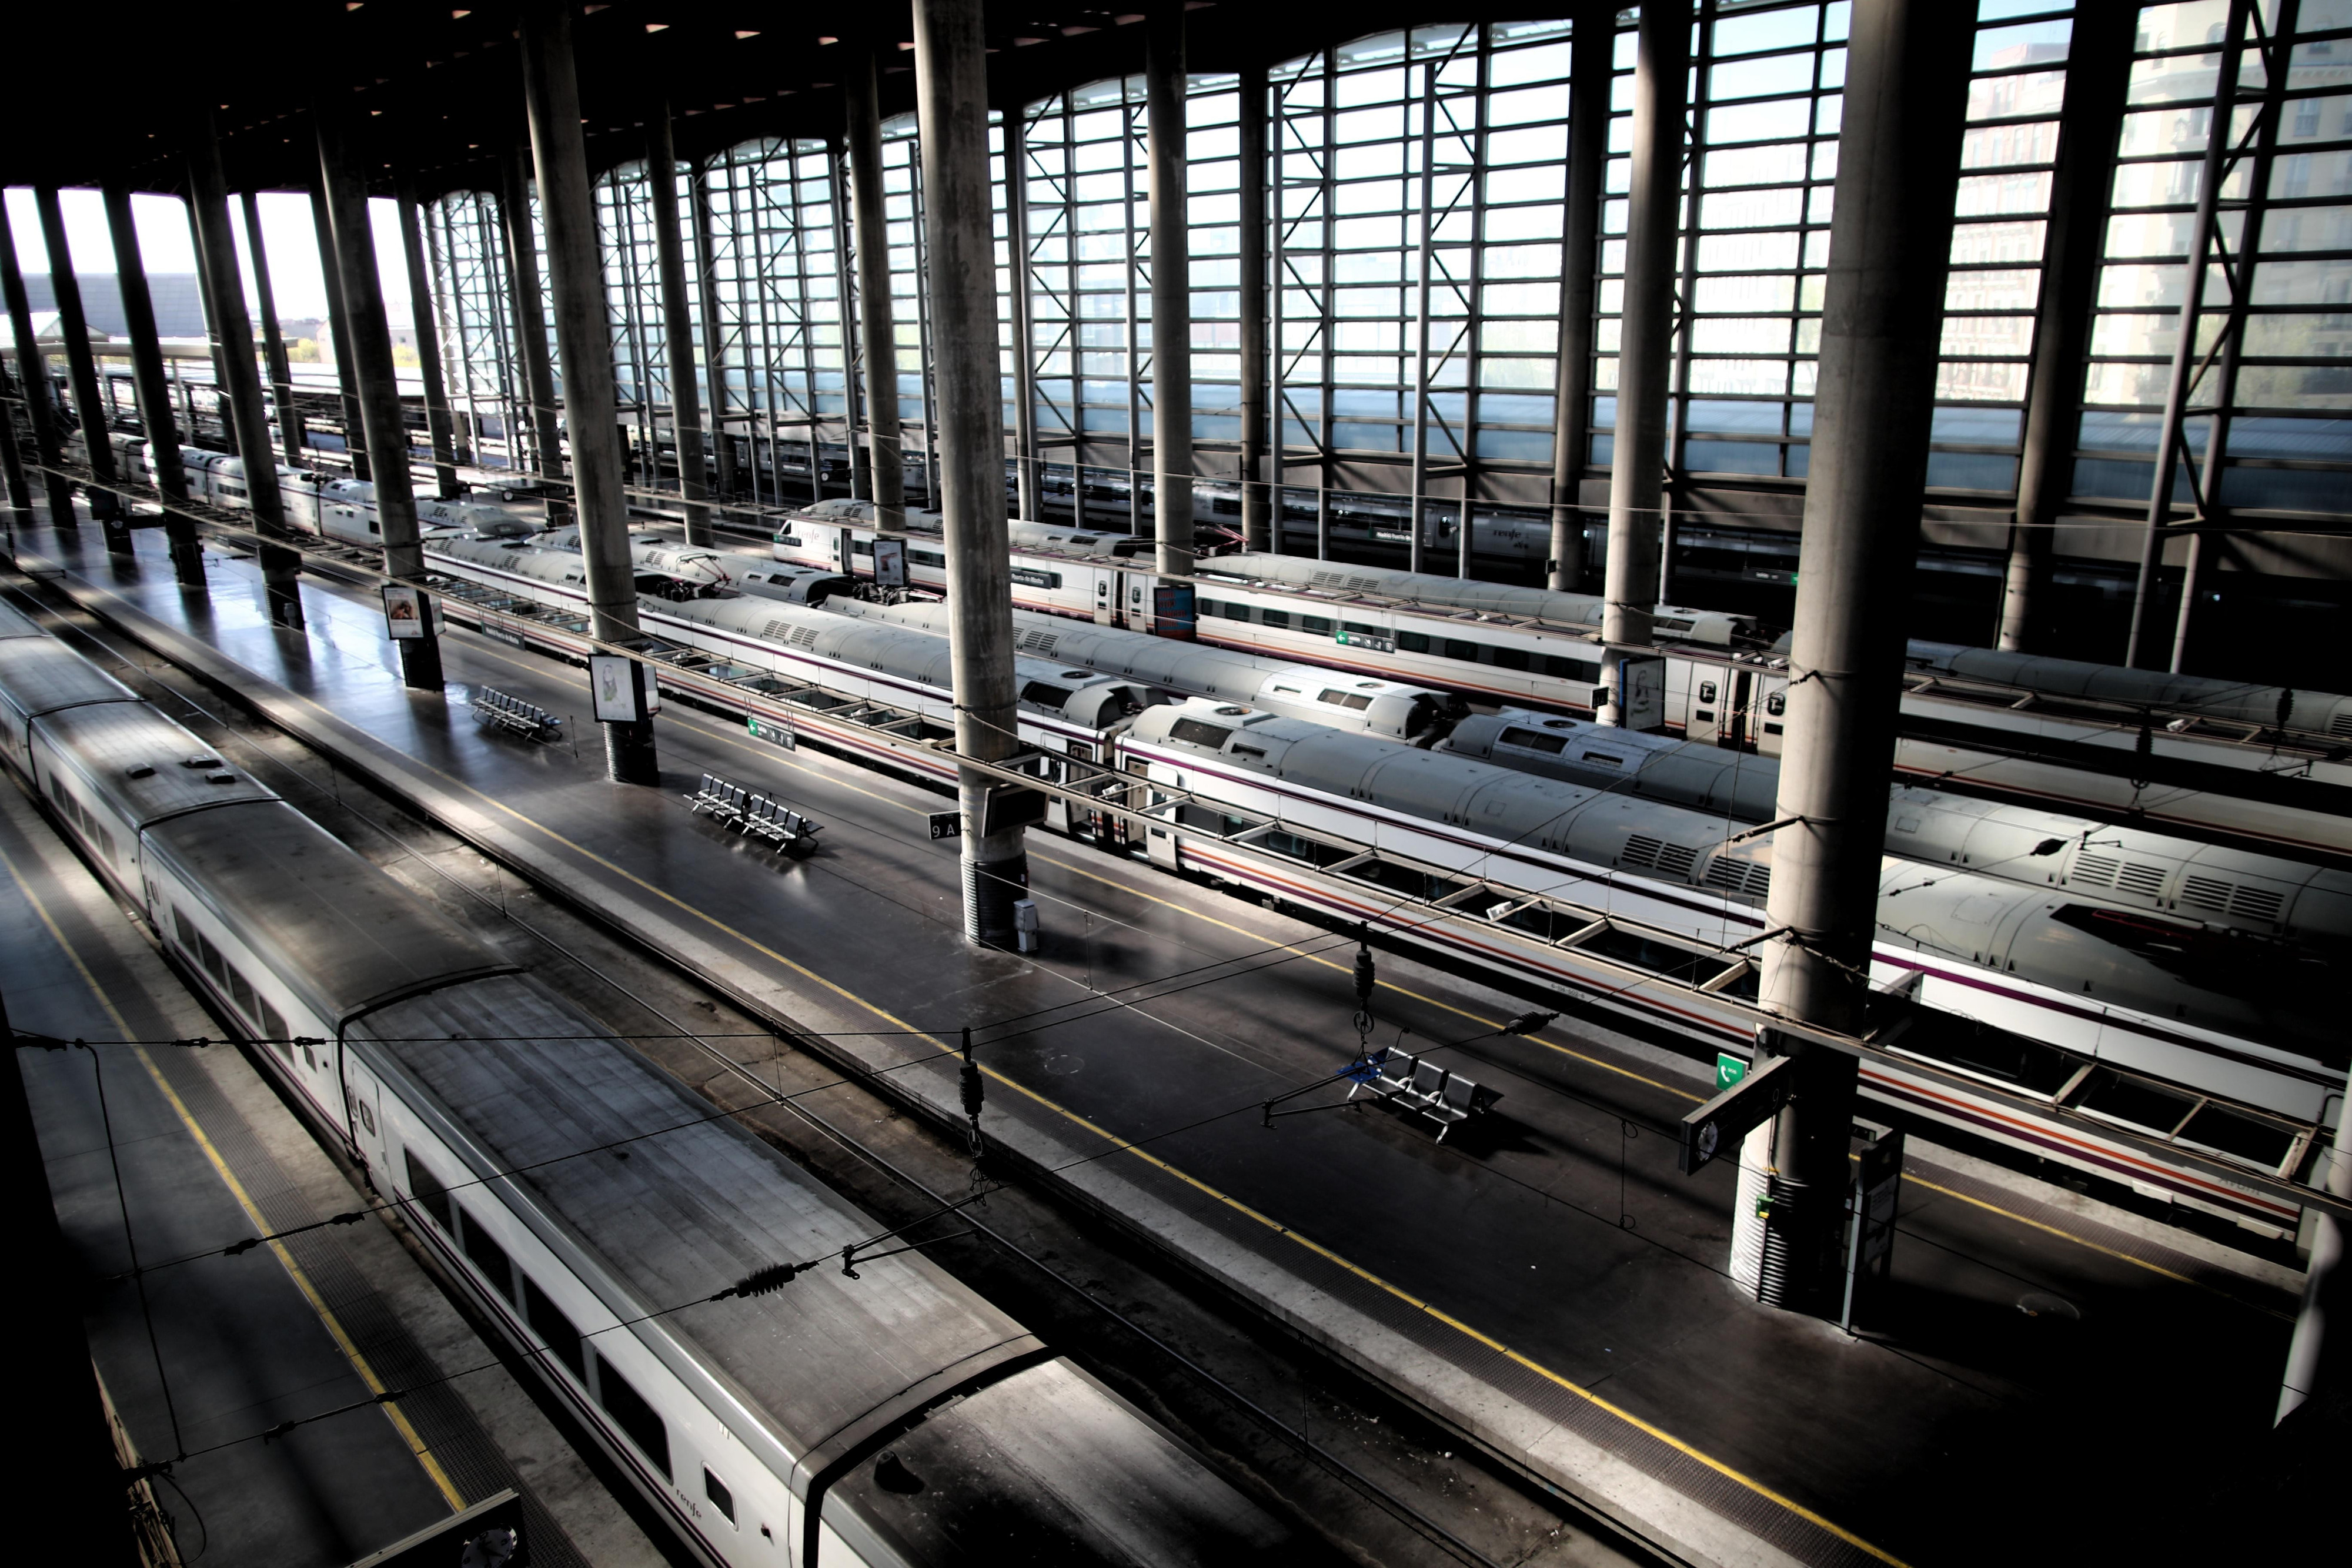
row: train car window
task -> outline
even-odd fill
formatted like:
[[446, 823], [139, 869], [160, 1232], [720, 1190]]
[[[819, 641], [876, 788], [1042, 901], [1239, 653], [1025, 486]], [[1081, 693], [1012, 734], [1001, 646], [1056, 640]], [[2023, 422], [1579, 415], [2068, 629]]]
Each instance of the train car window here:
[[873, 547], [870, 541], [858, 540], [852, 543], [852, 555], [870, 558], [873, 554]]
[[472, 1214], [460, 1206], [459, 1212], [463, 1218], [462, 1243], [467, 1255], [478, 1267], [499, 1294], [510, 1301], [514, 1300], [513, 1267], [504, 1249], [480, 1224]]
[[1548, 735], [1530, 729], [1514, 727], [1505, 729], [1500, 737], [1500, 744], [1555, 755], [1562, 753], [1567, 743], [1567, 737], [1559, 735]]
[[1369, 695], [1359, 693], [1348, 693], [1333, 689], [1325, 689], [1319, 693], [1318, 699], [1322, 703], [1343, 706], [1354, 711], [1368, 710], [1372, 700]]
[[197, 936], [200, 961], [206, 973], [218, 984], [226, 986], [227, 971], [226, 962], [216, 946], [200, 932]]
[[226, 967], [226, 986], [236, 1010], [250, 1019], [256, 1019], [256, 996], [251, 987], [243, 975], [233, 967]]
[[603, 1355], [595, 1357], [599, 1400], [625, 1435], [654, 1464], [667, 1480], [672, 1475], [666, 1428], [659, 1415], [612, 1365]]
[[1221, 606], [1221, 612], [1225, 618], [1246, 622], [1252, 619], [1251, 607], [1240, 601], [1223, 601]]
[[1200, 746], [1221, 749], [1234, 732], [1229, 728], [1195, 719], [1183, 718], [1174, 721], [1171, 727], [1171, 738]]
[[97, 838], [101, 852], [110, 863], [120, 864], [114, 840], [110, 830], [101, 824], [96, 826]]
[[1425, 633], [1408, 632], [1400, 632], [1396, 639], [1401, 651], [1412, 653], [1424, 654], [1430, 652], [1432, 639]]
[[775, 538], [775, 543], [793, 548], [800, 548], [803, 542], [799, 538], [788, 532], [780, 532]]
[[196, 951], [198, 937], [192, 925], [183, 910], [175, 904], [171, 908], [177, 939], [182, 947], [193, 954]]
[[276, 1043], [279, 1049], [290, 1056], [291, 1047], [287, 1024], [282, 1015], [265, 999], [258, 999], [259, 1020], [265, 1038]]
[[1303, 633], [1320, 636], [1331, 635], [1334, 628], [1332, 621], [1327, 618], [1301, 615], [1298, 628]]
[[736, 1522], [734, 1502], [730, 1489], [706, 1467], [703, 1472], [706, 1498], [730, 1524]]
[[1496, 667], [1524, 672], [1530, 669], [1530, 655], [1527, 650], [1498, 645], [1490, 649], [1491, 661]]
[[1451, 659], [1471, 662], [1477, 662], [1480, 651], [1479, 645], [1472, 642], [1454, 639], [1444, 639], [1443, 645], [1443, 656]]
[[1591, 683], [1599, 681], [1599, 667], [1596, 664], [1570, 659], [1558, 655], [1545, 655], [1542, 672], [1549, 677]]
[[573, 1322], [526, 1272], [521, 1277], [524, 1315], [530, 1327], [547, 1344], [551, 1354], [584, 1385], [587, 1380], [584, 1341]]
[[1287, 612], [1273, 610], [1264, 610], [1259, 618], [1262, 624], [1271, 629], [1288, 630], [1291, 617]]
[[909, 559], [919, 565], [943, 569], [946, 561], [942, 552], [919, 549], [910, 549], [907, 552]]
[[445, 1185], [418, 1161], [413, 1151], [404, 1149], [404, 1159], [410, 1196], [446, 1232], [454, 1232], [453, 1207]]

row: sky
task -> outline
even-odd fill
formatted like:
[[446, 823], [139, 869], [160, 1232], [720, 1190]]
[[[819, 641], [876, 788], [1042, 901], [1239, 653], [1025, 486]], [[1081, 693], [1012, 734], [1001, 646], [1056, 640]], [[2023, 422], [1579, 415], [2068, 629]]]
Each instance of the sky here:
[[[325, 317], [327, 305], [309, 196], [300, 193], [262, 193], [258, 198], [263, 242], [270, 269], [275, 302], [281, 319]], [[133, 194], [131, 205], [145, 268], [152, 275], [185, 274], [197, 270], [184, 204], [178, 197]], [[116, 267], [100, 195], [96, 190], [65, 189], [59, 202], [77, 274], [111, 274]], [[397, 327], [408, 323], [410, 298], [395, 204], [378, 197], [369, 206], [388, 322]], [[5, 210], [23, 270], [29, 274], [48, 272], [48, 260], [32, 191], [19, 186], [5, 192]], [[249, 311], [258, 310], [240, 201], [232, 201], [235, 235]]]

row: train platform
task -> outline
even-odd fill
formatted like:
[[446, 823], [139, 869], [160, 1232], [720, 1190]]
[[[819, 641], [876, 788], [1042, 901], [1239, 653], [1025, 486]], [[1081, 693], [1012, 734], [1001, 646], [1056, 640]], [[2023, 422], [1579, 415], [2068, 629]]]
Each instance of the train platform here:
[[[1261, 1103], [1328, 1076], [1356, 1052], [1348, 940], [1131, 861], [1036, 834], [1030, 857], [1046, 940], [1034, 958], [971, 948], [962, 941], [955, 846], [929, 841], [924, 821], [944, 798], [918, 785], [747, 736], [741, 726], [673, 706], [657, 722], [665, 788], [630, 790], [604, 781], [580, 672], [455, 628], [446, 641], [446, 696], [404, 691], [369, 594], [306, 578], [306, 631], [271, 628], [251, 562], [215, 557], [208, 597], [182, 592], [148, 531], [134, 561], [110, 560], [94, 532], [27, 540], [58, 594], [370, 778], [390, 793], [930, 1116], [961, 1120], [951, 1047], [970, 1025], [990, 1082], [981, 1127], [1007, 1163], [1171, 1254], [1520, 1468], [1685, 1561], [1727, 1563], [1968, 1563], [2114, 1552], [2129, 1545], [2102, 1510], [2051, 1503], [2143, 1490], [2149, 1474], [2181, 1475], [2184, 1452], [2267, 1428], [2298, 1284], [2291, 1270], [1914, 1143], [1887, 1313], [1860, 1339], [1746, 1301], [1726, 1276], [1733, 1172], [1677, 1177], [1667, 1127], [1708, 1091], [1709, 1066], [1575, 1013], [1528, 1039], [1496, 1032], [1527, 1002], [1384, 953], [1373, 1044], [1452, 1048], [1462, 1069], [1504, 1094], [1495, 1113], [1446, 1140], [1387, 1112], [1335, 1110], [1263, 1124]], [[816, 856], [788, 862], [693, 814], [685, 799], [704, 771], [748, 782], [827, 827]], [[580, 751], [493, 731], [464, 706], [484, 685], [565, 716]]]
[[[20, 791], [0, 788], [0, 980], [62, 1230], [85, 1275], [78, 1289], [95, 1364], [138, 1461], [164, 1467], [149, 1484], [184, 1561], [308, 1568], [352, 1562], [509, 1489], [521, 1492], [534, 1563], [658, 1565], [663, 1554], [608, 1494], [383, 1222], [299, 1232], [329, 1216], [365, 1209], [372, 1199], [351, 1183]], [[228, 1257], [221, 1249], [250, 1237], [300, 1231]], [[89, 1043], [51, 1050], [26, 1037]]]

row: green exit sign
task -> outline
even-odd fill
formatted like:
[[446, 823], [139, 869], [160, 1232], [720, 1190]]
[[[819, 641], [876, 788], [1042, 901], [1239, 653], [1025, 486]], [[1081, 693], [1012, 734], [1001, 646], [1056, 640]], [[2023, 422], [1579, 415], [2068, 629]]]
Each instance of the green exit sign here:
[[1716, 1071], [1716, 1092], [1719, 1094], [1739, 1083], [1748, 1075], [1749, 1062], [1727, 1053], [1718, 1052]]

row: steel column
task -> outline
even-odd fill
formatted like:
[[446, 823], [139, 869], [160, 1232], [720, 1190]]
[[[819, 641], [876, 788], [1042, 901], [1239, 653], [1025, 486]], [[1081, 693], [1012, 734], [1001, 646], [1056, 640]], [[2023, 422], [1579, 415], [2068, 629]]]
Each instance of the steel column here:
[[[875, 60], [869, 51], [853, 59], [843, 74], [858, 323], [865, 378], [872, 494], [879, 527], [904, 528], [905, 502], [903, 442]], [[937, 503], [936, 478], [928, 481]]]
[[1003, 122], [1003, 154], [1005, 171], [1006, 242], [1013, 371], [1015, 473], [1019, 516], [1027, 520], [1043, 522], [1035, 416], [1035, 382], [1030, 293], [1030, 257], [1027, 205], [1025, 119], [1018, 109], [1005, 112]]
[[5, 477], [7, 513], [4, 554], [0, 558], [9, 570], [16, 570], [16, 541], [18, 528], [31, 527], [32, 516], [30, 492], [16, 438], [15, 419], [10, 408], [11, 397], [0, 394], [0, 477]]
[[[1914, 565], [1931, 425], [1974, 24], [1974, 10], [1938, 0], [1862, 0], [1854, 5], [1843, 143], [1826, 285], [1811, 476], [1806, 497], [1788, 703], [1788, 742], [1774, 816], [1789, 822], [1777, 832], [1761, 964], [1760, 1004], [1774, 1014], [1851, 1033], [1864, 1030], [1906, 626], [1900, 613]], [[1747, 1141], [1734, 1218], [1733, 1267], [1769, 1305], [1811, 1310], [1832, 1281], [1858, 1064], [1850, 1057], [1799, 1049], [1794, 1100]]]
[[[1018, 752], [1017, 718], [993, 267], [993, 213], [988, 162], [986, 51], [982, 0], [917, 0], [913, 19], [930, 300], [942, 413], [938, 492], [943, 518], [951, 622], [951, 665], [958, 751], [974, 760], [999, 761]], [[993, 946], [1015, 944], [1014, 903], [1025, 897], [1028, 877], [1023, 828], [986, 831], [991, 789], [985, 779], [967, 769], [959, 782], [966, 936]]]
[[86, 465], [100, 484], [85, 486], [89, 512], [101, 525], [110, 553], [123, 555], [133, 553], [121, 497], [106, 486], [115, 479], [109, 419], [99, 392], [96, 367], [56, 185], [42, 184], [35, 188], [36, 205], [48, 256], [51, 283], [78, 422], [84, 442]]
[[416, 340], [424, 404], [438, 496], [452, 500], [465, 494], [457, 477], [453, 408], [448, 401], [441, 361], [431, 282], [425, 257], [418, 201], [412, 178], [403, 175], [395, 183], [394, 199], [402, 234], [404, 266], [410, 296], [412, 329]]
[[[531, 147], [542, 207], [574, 478], [574, 501], [594, 638], [608, 643], [635, 644], [640, 641], [635, 574], [629, 543], [603, 262], [581, 120], [569, 6], [536, 0], [522, 11], [521, 42]], [[652, 719], [643, 716], [606, 724], [608, 770], [616, 782], [659, 785]], [[639, 677], [650, 683], [653, 668], [638, 664]]]
[[2099, 271], [2104, 259], [2107, 210], [2139, 6], [2131, 0], [2083, 0], [2076, 5], [2050, 202], [2038, 319], [1997, 645], [2004, 651], [2035, 651], [2045, 638], [2043, 599], [2054, 559], [2057, 517], [2071, 490]]
[[1548, 587], [1559, 591], [1578, 591], [1584, 570], [1584, 517], [1580, 486], [1589, 460], [1599, 242], [1612, 93], [1615, 7], [1603, 10], [1588, 6], [1573, 21], [1559, 347], [1557, 379]]
[[1247, 549], [1264, 551], [1278, 547], [1279, 508], [1268, 488], [1264, 470], [1268, 444], [1269, 358], [1267, 341], [1267, 73], [1263, 64], [1252, 63], [1242, 69], [1238, 85], [1239, 234], [1238, 277], [1241, 438], [1239, 457], [1243, 533]]
[[192, 518], [171, 504], [188, 500], [177, 421], [173, 406], [166, 364], [162, 356], [152, 304], [127, 185], [117, 179], [105, 184], [103, 194], [131, 350], [137, 399], [153, 482], [165, 501], [163, 522], [175, 577], [183, 586], [202, 590], [206, 586], [201, 561], [201, 549]]
[[265, 356], [270, 375], [270, 395], [277, 420], [283, 459], [289, 466], [305, 467], [302, 426], [291, 383], [290, 366], [276, 306], [256, 193], [247, 190], [241, 198], [247, 252], [254, 272]]
[[[2323, 1210], [2315, 1213], [2303, 1301], [2291, 1342], [2274, 1421], [2282, 1421], [2314, 1396], [2339, 1392], [2352, 1374], [2352, 1251], [2344, 1220]], [[2347, 1081], [2347, 1093], [2340, 1104], [2332, 1146], [2322, 1155], [2329, 1162], [2321, 1186], [2338, 1197], [2352, 1197], [2352, 1145], [2347, 1145], [2347, 1134], [2352, 1134], [2352, 1081]]]
[[[364, 173], [354, 166], [336, 111], [329, 103], [313, 108], [323, 194], [341, 286], [353, 381], [372, 462], [373, 490], [385, 571], [396, 580], [421, 580], [425, 568], [409, 458], [409, 447], [381, 284]], [[410, 688], [436, 691], [444, 686], [439, 646], [428, 614], [417, 637], [395, 640], [404, 682]]]
[[2173, 487], [2185, 454], [2183, 430], [2198, 363], [2198, 337], [2221, 189], [2227, 173], [2236, 88], [2252, 0], [2231, 0], [2220, 49], [2213, 110], [2210, 115], [2176, 345], [2168, 376], [2125, 660], [2126, 667], [2147, 668], [2156, 657], [2160, 641], [2154, 602], [2171, 512]]
[[698, 167], [689, 182], [697, 246], [697, 280], [703, 329], [705, 370], [709, 382], [711, 434], [716, 448], [717, 478], [720, 497], [730, 498], [737, 493], [739, 482], [732, 443], [727, 430], [726, 359], [717, 289], [717, 259], [709, 187], [709, 166]]
[[1430, 308], [1434, 187], [1433, 162], [1436, 63], [1423, 61], [1419, 68], [1423, 84], [1420, 95], [1418, 232], [1412, 273], [1415, 299], [1412, 331], [1412, 427], [1408, 519], [1408, 570], [1418, 574], [1425, 570], [1425, 533], [1427, 521]]
[[667, 104], [662, 106], [648, 136], [649, 198], [653, 206], [664, 323], [664, 341], [674, 432], [685, 511], [687, 543], [708, 548], [714, 542], [710, 530], [702, 425], [676, 172], [677, 162]]
[[[1675, 282], [1683, 182], [1683, 150], [1691, 21], [1690, 0], [1654, 0], [1642, 7], [1633, 97], [1630, 193], [1606, 566], [1603, 639], [1613, 650], [1649, 643], [1657, 588], [1675, 329]], [[1622, 703], [1613, 701], [1600, 716], [1607, 723], [1622, 723]]]
[[524, 373], [524, 396], [532, 439], [534, 470], [543, 481], [560, 480], [564, 475], [562, 423], [559, 411], [538, 260], [538, 243], [530, 218], [532, 147], [528, 141], [515, 143], [502, 159], [501, 231], [508, 251], [508, 268], [520, 361]]
[[1147, 156], [1150, 242], [1154, 521], [1158, 570], [1164, 574], [1189, 574], [1193, 561], [1192, 434], [1189, 254], [1186, 163], [1186, 84], [1185, 0], [1151, 0], [1146, 8], [1145, 68], [1148, 135]]
[[310, 193], [317, 247], [330, 316], [330, 333], [346, 448], [353, 476], [364, 480], [373, 476], [350, 342], [351, 327], [326, 194], [315, 187]]
[[37, 460], [42, 468], [53, 528], [72, 529], [79, 526], [71, 497], [71, 488], [58, 466], [62, 455], [45, 355], [37, 343], [11, 227], [4, 211], [0, 213], [0, 290], [5, 290], [16, 347], [16, 383], [25, 402], [27, 423], [33, 435]]
[[[230, 225], [230, 211], [214, 123], [208, 113], [199, 120], [188, 159], [190, 180], [189, 214], [196, 235], [201, 280], [212, 316], [215, 361], [223, 377], [224, 423], [235, 428], [250, 508], [263, 540], [289, 533], [269, 435], [269, 426]], [[257, 551], [272, 620], [280, 626], [299, 627], [304, 621], [298, 580], [300, 556], [290, 549], [265, 542]]]

